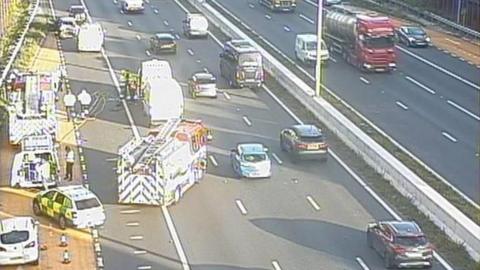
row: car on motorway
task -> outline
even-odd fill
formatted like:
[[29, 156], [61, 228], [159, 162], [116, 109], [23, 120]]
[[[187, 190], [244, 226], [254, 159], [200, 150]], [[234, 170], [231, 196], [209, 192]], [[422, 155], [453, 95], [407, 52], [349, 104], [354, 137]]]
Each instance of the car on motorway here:
[[267, 7], [274, 11], [281, 11], [294, 12], [296, 8], [296, 0], [258, 0], [258, 3]]
[[56, 20], [55, 25], [55, 32], [59, 37], [61, 39], [74, 38], [76, 35], [79, 29], [79, 27], [76, 21], [73, 17], [61, 17]]
[[71, 5], [68, 10], [68, 16], [74, 18], [77, 23], [81, 24], [85, 22], [87, 18], [86, 12], [85, 8], [81, 5]]
[[216, 79], [214, 75], [210, 73], [206, 72], [198, 72], [193, 74], [191, 78], [188, 81], [188, 90], [193, 98], [200, 97], [208, 97], [217, 98], [217, 92]]
[[328, 6], [337, 5], [342, 3], [342, 0], [324, 0], [323, 3], [324, 6]]
[[263, 83], [264, 78], [263, 67], [263, 61], [261, 53], [246, 40], [230, 40], [225, 43], [222, 51], [220, 54], [220, 68], [221, 76], [226, 79], [230, 87], [234, 88], [243, 87], [259, 88]]
[[32, 206], [34, 214], [38, 216], [44, 215], [56, 220], [60, 228], [65, 229], [68, 225], [76, 228], [85, 228], [103, 225], [105, 221], [105, 213], [102, 204], [94, 193], [80, 185], [73, 185], [71, 186], [58, 187], [40, 192], [34, 197]]
[[397, 37], [400, 43], [401, 43], [409, 47], [427, 47], [431, 45], [431, 39], [422, 27], [418, 26], [400, 26], [396, 31]]
[[328, 157], [328, 144], [326, 143], [324, 135], [320, 129], [314, 125], [301, 124], [297, 125], [294, 125], [288, 128], [284, 129], [280, 132], [280, 146], [282, 150], [287, 152], [295, 160], [300, 158], [307, 159], [319, 159], [323, 161], [326, 161]]
[[156, 33], [150, 40], [150, 49], [153, 53], [157, 54], [164, 53], [171, 53], [175, 54], [177, 50], [177, 44], [175, 38], [173, 34], [164, 32], [159, 32], [161, 33]]
[[10, 265], [31, 264], [38, 265], [40, 260], [39, 243], [39, 223], [31, 217], [14, 217], [0, 220], [0, 265]]
[[[307, 65], [311, 66], [316, 64], [317, 56], [317, 35], [313, 34], [297, 34], [295, 41], [295, 55], [298, 60]], [[320, 55], [320, 61], [326, 64], [330, 57], [329, 52], [323, 40], [321, 40]]]
[[431, 268], [433, 259], [433, 247], [426, 238], [420, 227], [414, 221], [382, 221], [369, 223], [367, 229], [367, 242], [368, 246], [378, 252], [383, 257], [385, 268], [394, 268], [399, 267], [403, 268], [410, 267], [420, 267]]
[[183, 23], [183, 34], [189, 38], [194, 37], [202, 37], [207, 38], [208, 36], [208, 26], [209, 26], [207, 18], [202, 14], [200, 13], [188, 13], [186, 18], [182, 21]]
[[230, 157], [232, 164], [233, 169], [236, 174], [240, 177], [251, 178], [267, 178], [271, 177], [271, 161], [267, 153], [268, 149], [263, 144], [259, 143], [238, 143], [236, 148], [230, 150]]
[[144, 5], [143, 0], [124, 0], [120, 2], [121, 6], [121, 10], [125, 13], [143, 13], [145, 9]]

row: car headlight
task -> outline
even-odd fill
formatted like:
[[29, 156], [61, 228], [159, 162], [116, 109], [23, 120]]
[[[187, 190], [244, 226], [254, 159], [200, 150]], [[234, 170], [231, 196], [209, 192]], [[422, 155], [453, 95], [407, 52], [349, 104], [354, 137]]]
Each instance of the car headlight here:
[[428, 42], [432, 41], [431, 40], [430, 37], [426, 37], [425, 41], [426, 40]]
[[408, 40], [411, 42], [415, 41], [415, 38], [409, 37], [408, 36]]

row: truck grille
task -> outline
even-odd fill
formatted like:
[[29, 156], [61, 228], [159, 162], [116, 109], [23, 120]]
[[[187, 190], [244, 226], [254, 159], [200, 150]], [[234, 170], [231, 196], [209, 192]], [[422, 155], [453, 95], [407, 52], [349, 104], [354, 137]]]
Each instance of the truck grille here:
[[285, 7], [290, 7], [291, 5], [291, 1], [280, 1], [280, 6]]

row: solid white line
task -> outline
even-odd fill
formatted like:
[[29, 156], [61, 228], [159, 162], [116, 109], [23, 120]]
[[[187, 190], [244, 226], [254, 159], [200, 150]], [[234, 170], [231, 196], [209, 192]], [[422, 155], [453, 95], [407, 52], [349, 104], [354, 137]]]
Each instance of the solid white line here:
[[368, 84], [370, 84], [370, 82], [366, 79], [364, 77], [360, 77], [360, 80], [365, 83]]
[[212, 163], [214, 166], [218, 166], [218, 164], [214, 156], [213, 155], [209, 155], [209, 158]]
[[311, 24], [314, 24], [315, 23], [314, 20], [313, 20], [305, 15], [303, 14], [299, 14], [299, 17], [303, 19]]
[[465, 79], [457, 75], [450, 71], [435, 64], [415, 54], [399, 46], [396, 46], [396, 48], [411, 56], [424, 63], [433, 67], [450, 76], [474, 88], [477, 90], [480, 90], [480, 86], [476, 85], [476, 84]]
[[194, 53], [191, 49], [187, 49], [188, 54], [192, 56], [194, 55]]
[[226, 92], [224, 90], [223, 94], [227, 100], [230, 100], [231, 99], [230, 95]]
[[125, 224], [127, 225], [125, 226], [130, 227], [137, 227], [141, 224], [138, 222], [129, 222]]
[[447, 103], [451, 105], [459, 110], [472, 117], [478, 121], [480, 121], [480, 117], [471, 112], [454, 102], [450, 100], [447, 100]]
[[406, 79], [423, 89], [431, 94], [436, 94], [436, 92], [423, 84], [408, 76], [406, 76], [405, 79]]
[[240, 211], [242, 215], [246, 215], [247, 213], [247, 211], [241, 200], [237, 199], [236, 201], [235, 199], [235, 202]]
[[264, 83], [262, 86], [262, 87], [282, 108], [298, 123], [300, 124], [304, 124], [302, 120], [298, 117], [277, 97], [271, 91]]
[[356, 257], [356, 260], [360, 266], [361, 266], [363, 270], [370, 270], [370, 269], [366, 264], [360, 257]]
[[408, 106], [407, 106], [401, 102], [400, 101], [396, 101], [396, 104], [400, 107], [405, 110], [408, 110]]
[[138, 266], [137, 269], [140, 270], [148, 270], [152, 269], [152, 266], [150, 265], [146, 265], [142, 266]]
[[274, 266], [274, 270], [282, 270], [278, 262], [279, 261], [273, 260], [272, 263], [273, 268]]
[[290, 32], [291, 30], [288, 26], [284, 25], [286, 26], [283, 26], [283, 28], [286, 32]]
[[451, 141], [455, 143], [458, 141], [455, 137], [448, 133], [444, 131], [442, 131], [442, 135]]
[[120, 213], [123, 214], [133, 214], [140, 213], [140, 210], [136, 209], [132, 209], [128, 210], [121, 210]]
[[271, 16], [267, 14], [265, 16], [266, 19], [271, 20]]
[[307, 200], [316, 211], [319, 211], [320, 209], [320, 208], [316, 201], [309, 195], [305, 198], [307, 198]]
[[143, 250], [135, 250], [132, 252], [136, 255], [142, 255], [147, 253], [147, 251]]
[[252, 126], [252, 125], [251, 121], [246, 117], [248, 116], [244, 116], [242, 117], [244, 121], [248, 126]]
[[142, 240], [145, 238], [141, 235], [133, 235], [128, 238], [131, 240]]
[[169, 24], [167, 20], [164, 20], [163, 23], [165, 26], [168, 26]]
[[129, 20], [128, 22], [127, 20], [127, 25], [130, 26], [132, 26], [132, 22]]
[[273, 159], [274, 158], [277, 162], [278, 164], [282, 165], [283, 163], [283, 161], [275, 154], [277, 153], [272, 152]]
[[172, 219], [168, 210], [166, 206], [162, 206], [162, 211], [164, 215], [169, 231], [175, 245], [176, 250], [180, 260], [182, 263], [183, 270], [190, 270], [190, 266], [189, 265], [183, 248], [180, 241], [178, 234], [176, 230]]

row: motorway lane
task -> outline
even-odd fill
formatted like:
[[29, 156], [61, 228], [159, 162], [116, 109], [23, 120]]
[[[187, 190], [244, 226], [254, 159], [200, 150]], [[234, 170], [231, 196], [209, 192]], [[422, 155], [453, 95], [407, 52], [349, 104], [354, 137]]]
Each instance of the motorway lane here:
[[[466, 61], [462, 61], [457, 57], [453, 57], [450, 53], [446, 53], [436, 48], [427, 49], [421, 48], [408, 48], [403, 45], [398, 45], [403, 48], [408, 50], [420, 56], [429, 61], [449, 70], [466, 79], [476, 84], [477, 86], [480, 85], [480, 69], [475, 66], [470, 64]], [[298, 1], [297, 6], [296, 12], [297, 16], [303, 15], [308, 18], [308, 20], [316, 22], [317, 12], [317, 7], [313, 5], [307, 1]], [[408, 57], [403, 52], [401, 57]], [[269, 10], [265, 9], [265, 13]], [[426, 65], [425, 63], [420, 65]]]
[[[270, 259], [276, 259], [289, 268], [313, 269], [321, 264], [330, 269], [358, 269], [354, 256], [362, 256], [373, 269], [380, 269], [381, 262], [375, 254], [365, 248], [363, 232], [366, 222], [378, 218], [388, 218], [387, 213], [374, 202], [333, 160], [326, 164], [310, 163], [306, 165], [294, 165], [288, 162], [278, 148], [278, 131], [283, 127], [292, 123], [291, 119], [264, 91], [256, 92], [245, 90], [229, 90], [231, 101], [221, 96], [216, 100], [187, 100], [186, 109], [187, 117], [201, 118], [214, 129], [214, 140], [212, 150], [219, 164], [218, 168], [211, 165], [207, 179], [187, 193], [180, 204], [171, 208], [172, 215], [192, 267], [196, 269], [244, 269], [241, 267], [254, 267], [258, 269], [271, 269]], [[116, 70], [123, 68], [138, 68], [138, 62], [126, 59], [144, 59], [146, 46], [143, 41], [132, 42], [132, 37], [137, 34], [125, 30], [126, 21], [131, 20], [132, 28], [143, 33], [152, 33], [161, 28], [164, 20], [178, 32], [183, 12], [170, 1], [151, 1], [151, 4], [161, 6], [158, 16], [147, 10], [145, 15], [122, 15], [112, 12], [112, 3], [106, 2], [87, 1], [93, 17], [97, 17], [107, 28], [108, 36], [106, 40], [107, 53], [112, 55], [112, 64]], [[234, 180], [228, 160], [228, 149], [238, 142], [255, 140], [265, 143], [286, 162], [281, 166], [275, 166], [273, 179], [248, 182]], [[164, 57], [171, 60], [176, 78], [183, 83], [192, 72], [204, 66], [218, 75], [218, 46], [212, 41], [197, 40], [191, 41], [181, 39], [178, 55]], [[243, 200], [254, 218], [246, 222], [235, 207], [235, 199]], [[317, 216], [306, 200], [308, 193], [322, 205], [322, 213]], [[138, 105], [130, 105], [135, 122], [145, 125], [145, 120]], [[242, 121], [242, 115], [247, 115], [254, 125], [248, 128]], [[188, 48], [194, 52], [194, 57], [185, 52]], [[225, 82], [221, 79], [220, 88], [225, 87]], [[317, 238], [310, 239], [311, 234], [318, 234]], [[333, 244], [343, 238], [342, 244]], [[323, 239], [324, 234], [332, 237]], [[116, 42], [123, 38], [125, 42]], [[303, 230], [310, 232], [304, 235]]]
[[[353, 67], [347, 64], [335, 53], [336, 63], [330, 62], [326, 70], [326, 85], [337, 94], [386, 132], [473, 199], [480, 200], [480, 183], [476, 180], [480, 171], [476, 155], [478, 139], [476, 135], [480, 132], [479, 120], [446, 103], [450, 100], [479, 116], [480, 109], [477, 102], [480, 98], [480, 92], [475, 89], [408, 56], [399, 52], [398, 70], [392, 74], [363, 74]], [[263, 7], [255, 4], [254, 8], [248, 5], [253, 1], [242, 1], [222, 0], [222, 5], [279, 48], [285, 54], [294, 59], [294, 40], [296, 33], [314, 31], [314, 25], [299, 17], [297, 13], [274, 14]], [[437, 94], [430, 96], [424, 94], [425, 90], [405, 79], [405, 76], [409, 76], [434, 90]], [[397, 100], [409, 108], [408, 117], [399, 114], [403, 109], [396, 104]], [[442, 131], [455, 137], [457, 141], [453, 142], [443, 136]], [[446, 156], [444, 149], [452, 150]], [[309, 73], [313, 75], [313, 68], [308, 68]], [[433, 136], [433, 140], [429, 140], [427, 134]], [[362, 81], [361, 77], [367, 80], [368, 84]], [[264, 17], [267, 12], [271, 17]], [[283, 28], [288, 25], [288, 32]]]

